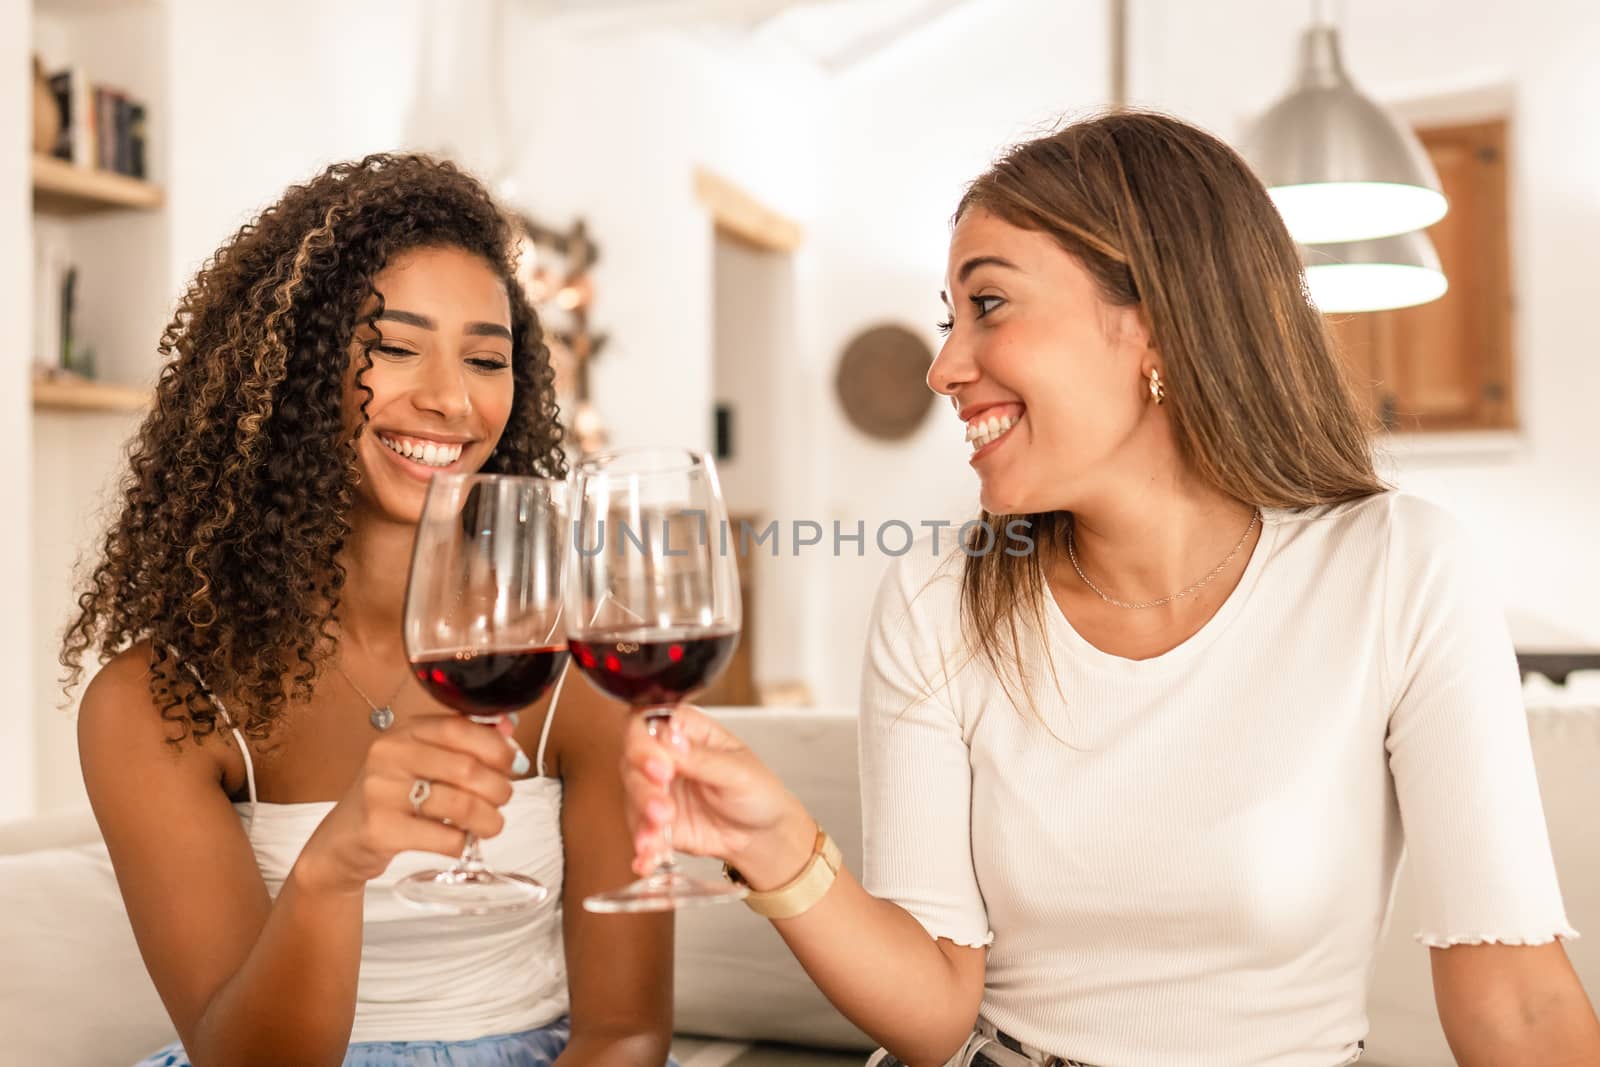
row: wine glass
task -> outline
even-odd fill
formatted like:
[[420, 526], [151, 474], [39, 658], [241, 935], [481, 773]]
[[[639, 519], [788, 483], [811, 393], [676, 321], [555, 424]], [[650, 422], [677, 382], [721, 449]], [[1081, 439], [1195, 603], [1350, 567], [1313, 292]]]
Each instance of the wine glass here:
[[[435, 474], [430, 481], [417, 531], [405, 601], [404, 642], [413, 673], [433, 697], [475, 722], [493, 726], [505, 715], [536, 702], [560, 676], [569, 658], [562, 623], [570, 534], [569, 483], [528, 477], [484, 474]], [[396, 893], [407, 902], [431, 910], [470, 914], [512, 911], [541, 903], [548, 889], [527, 875], [493, 871], [484, 863], [476, 837], [469, 834], [462, 855], [450, 869], [420, 871], [397, 882]]]
[[[569, 579], [567, 625], [574, 663], [597, 688], [629, 704], [631, 711], [644, 716], [652, 737], [670, 734], [673, 707], [713, 681], [730, 660], [740, 636], [741, 604], [736, 559], [725, 549], [726, 511], [711, 458], [701, 453], [678, 449], [654, 448], [608, 451], [584, 458], [575, 470], [573, 572]], [[684, 905], [738, 900], [748, 891], [742, 886], [693, 878], [680, 871], [672, 854], [669, 826], [664, 850], [653, 873], [623, 888], [585, 898], [585, 909], [596, 912], [664, 911]]]

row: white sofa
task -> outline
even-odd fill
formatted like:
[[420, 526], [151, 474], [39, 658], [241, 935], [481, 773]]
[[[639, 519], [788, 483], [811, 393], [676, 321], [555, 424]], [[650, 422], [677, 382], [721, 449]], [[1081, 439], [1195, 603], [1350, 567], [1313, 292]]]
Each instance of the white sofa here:
[[[170, 1038], [171, 1028], [139, 960], [103, 847], [88, 816], [77, 813], [0, 827], [0, 1059], [6, 1064], [99, 1067], [126, 1065]], [[709, 908], [680, 913], [676, 980], [678, 1030], [734, 1041], [782, 1041], [819, 1048], [866, 1049], [868, 1041], [818, 995], [767, 924], [742, 908]], [[1530, 724], [1555, 851], [1572, 923], [1594, 936], [1567, 946], [1592, 997], [1600, 990], [1600, 853], [1593, 822], [1600, 807], [1600, 707], [1541, 707], [1530, 712]], [[839, 841], [848, 862], [859, 871], [861, 845], [856, 786], [855, 719], [851, 710], [760, 708], [716, 711], [777, 769]], [[1387, 935], [1375, 964], [1369, 1011], [1371, 1025], [1366, 1062], [1392, 1067], [1447, 1067], [1452, 1064], [1432, 1004], [1427, 950], [1410, 940], [1414, 906], [1403, 874]], [[687, 1043], [693, 1062], [746, 1065], [787, 1062], [779, 1052], [744, 1054]]]

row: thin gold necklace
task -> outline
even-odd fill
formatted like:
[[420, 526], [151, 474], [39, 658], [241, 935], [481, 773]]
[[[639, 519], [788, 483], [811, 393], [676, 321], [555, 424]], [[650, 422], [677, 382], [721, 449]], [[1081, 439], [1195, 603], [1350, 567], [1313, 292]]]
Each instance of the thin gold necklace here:
[[1147, 609], [1186, 597], [1208, 584], [1222, 572], [1238, 553], [1261, 520], [1261, 513], [1258, 509], [1253, 511], [1250, 521], [1244, 533], [1230, 552], [1207, 575], [1183, 590], [1155, 600], [1138, 602], [1125, 602], [1109, 596], [1091, 581], [1081, 567], [1075, 551], [1074, 524], [1069, 522], [1067, 530], [1067, 545], [1071, 562], [1076, 572], [1085, 585], [1106, 602], [1120, 608], [1135, 609]]
[[386, 731], [392, 726], [395, 720], [392, 704], [406, 685], [404, 679], [386, 703], [380, 706], [373, 701], [354, 681], [344, 670], [340, 664], [335, 663], [335, 668], [348, 685], [369, 705], [369, 721], [374, 728], [380, 731]]

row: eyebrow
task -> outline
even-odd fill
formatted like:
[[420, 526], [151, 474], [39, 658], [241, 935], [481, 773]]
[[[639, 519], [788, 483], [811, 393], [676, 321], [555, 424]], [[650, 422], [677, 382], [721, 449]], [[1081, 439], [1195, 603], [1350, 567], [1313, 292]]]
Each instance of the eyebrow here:
[[[374, 321], [390, 320], [428, 330], [438, 330], [438, 324], [431, 318], [417, 313], [396, 309], [386, 308]], [[467, 323], [464, 331], [466, 335], [504, 338], [507, 342], [513, 340], [511, 333], [505, 326], [495, 323], [477, 321]]]
[[[992, 255], [984, 255], [970, 258], [963, 263], [957, 273], [957, 280], [964, 283], [973, 272], [980, 267], [990, 265], [1015, 270], [1021, 270], [1015, 264], [1001, 257]], [[939, 294], [941, 300], [947, 307], [951, 304], [946, 291], [941, 290]]]
[[973, 257], [965, 261], [960, 268], [957, 275], [959, 281], [965, 282], [972, 272], [981, 266], [992, 265], [1015, 270], [1019, 269], [1016, 265], [1001, 257], [992, 255], [986, 255]]

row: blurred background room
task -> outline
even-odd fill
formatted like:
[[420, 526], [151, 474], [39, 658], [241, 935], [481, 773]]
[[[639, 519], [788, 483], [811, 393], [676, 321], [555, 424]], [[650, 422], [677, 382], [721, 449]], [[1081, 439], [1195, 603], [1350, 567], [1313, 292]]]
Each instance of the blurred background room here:
[[[1600, 234], [1600, 10], [1585, 0], [1329, 0], [380, 0], [0, 0], [0, 262], [0, 448], [19, 462], [0, 520], [0, 673], [9, 683], [0, 729], [0, 822], [82, 809], [71, 701], [59, 688], [58, 641], [72, 603], [74, 565], [95, 543], [107, 498], [158, 371], [157, 344], [176, 296], [214, 247], [284, 189], [333, 161], [396, 148], [446, 153], [486, 179], [527, 230], [523, 277], [554, 332], [573, 447], [667, 442], [716, 451], [731, 512], [779, 535], [746, 560], [747, 625], [739, 659], [709, 703], [852, 709], [869, 609], [889, 553], [875, 541], [885, 523], [961, 522], [977, 512], [962, 425], [919, 382], [935, 350], [950, 217], [964, 186], [1009, 142], [1110, 105], [1148, 106], [1200, 123], [1236, 145], [1300, 75], [1302, 34], [1317, 20], [1336, 25], [1346, 67], [1360, 89], [1418, 135], [1452, 207], [1427, 233], [1449, 292], [1410, 309], [1330, 314], [1353, 377], [1371, 404], [1383, 472], [1400, 487], [1442, 504], [1469, 526], [1543, 701], [1565, 701], [1600, 674], [1573, 673], [1568, 691], [1545, 679], [1600, 653], [1600, 416], [1593, 272]], [[794, 546], [811, 522], [821, 542]]]

